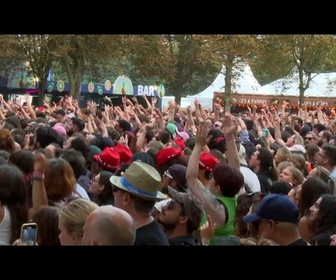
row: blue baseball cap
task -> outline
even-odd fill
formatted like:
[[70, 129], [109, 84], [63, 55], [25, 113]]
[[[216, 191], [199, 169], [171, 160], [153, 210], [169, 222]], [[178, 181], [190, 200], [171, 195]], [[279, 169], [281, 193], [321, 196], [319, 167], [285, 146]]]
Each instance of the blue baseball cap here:
[[299, 209], [295, 203], [286, 195], [280, 194], [267, 194], [261, 201], [256, 212], [243, 216], [243, 221], [246, 223], [251, 223], [263, 219], [273, 220], [275, 221], [293, 223], [297, 224], [299, 221]]

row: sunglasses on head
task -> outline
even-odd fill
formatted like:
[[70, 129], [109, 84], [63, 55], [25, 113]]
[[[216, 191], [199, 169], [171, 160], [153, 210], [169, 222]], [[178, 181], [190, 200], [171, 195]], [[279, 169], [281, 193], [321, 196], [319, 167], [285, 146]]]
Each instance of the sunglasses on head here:
[[251, 197], [255, 195], [258, 197], [258, 201], [260, 202], [267, 194], [266, 193], [256, 192], [249, 192], [245, 194], [249, 197]]

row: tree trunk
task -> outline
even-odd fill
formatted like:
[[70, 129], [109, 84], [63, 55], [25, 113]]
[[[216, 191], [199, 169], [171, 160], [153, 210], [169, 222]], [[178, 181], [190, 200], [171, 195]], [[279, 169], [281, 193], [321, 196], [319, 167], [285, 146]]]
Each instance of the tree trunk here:
[[38, 84], [38, 98], [37, 105], [39, 106], [43, 106], [45, 92], [45, 88], [46, 82], [44, 81], [39, 81]]

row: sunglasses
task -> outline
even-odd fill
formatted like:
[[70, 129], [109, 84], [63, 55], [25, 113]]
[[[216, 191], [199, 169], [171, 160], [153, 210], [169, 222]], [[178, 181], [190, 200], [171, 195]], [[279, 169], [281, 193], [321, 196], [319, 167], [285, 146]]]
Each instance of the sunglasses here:
[[258, 203], [259, 202], [267, 195], [266, 193], [254, 192], [249, 192], [245, 194], [249, 197], [253, 197], [251, 196], [257, 195], [258, 199]]
[[314, 139], [311, 137], [305, 137], [305, 140], [309, 140], [309, 141]]
[[[172, 210], [176, 209], [176, 204], [174, 200], [171, 200], [166, 204], [167, 210]], [[180, 203], [181, 207], [181, 210], [179, 214], [183, 216], [184, 215], [186, 215], [184, 205]]]
[[171, 174], [170, 174], [168, 170], [166, 170], [163, 175], [173, 180], [174, 180], [174, 179]]

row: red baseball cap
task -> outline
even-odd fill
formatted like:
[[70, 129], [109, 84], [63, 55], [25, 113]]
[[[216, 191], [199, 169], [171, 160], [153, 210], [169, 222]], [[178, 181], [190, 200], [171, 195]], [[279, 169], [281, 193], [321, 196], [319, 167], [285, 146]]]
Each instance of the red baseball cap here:
[[159, 166], [169, 161], [170, 159], [179, 157], [182, 153], [180, 149], [172, 147], [165, 147], [158, 152], [156, 156], [157, 164]]
[[199, 167], [206, 170], [206, 171], [211, 172], [212, 172], [215, 166], [218, 162], [218, 160], [215, 156], [208, 152], [202, 152], [200, 156], [199, 163]]

